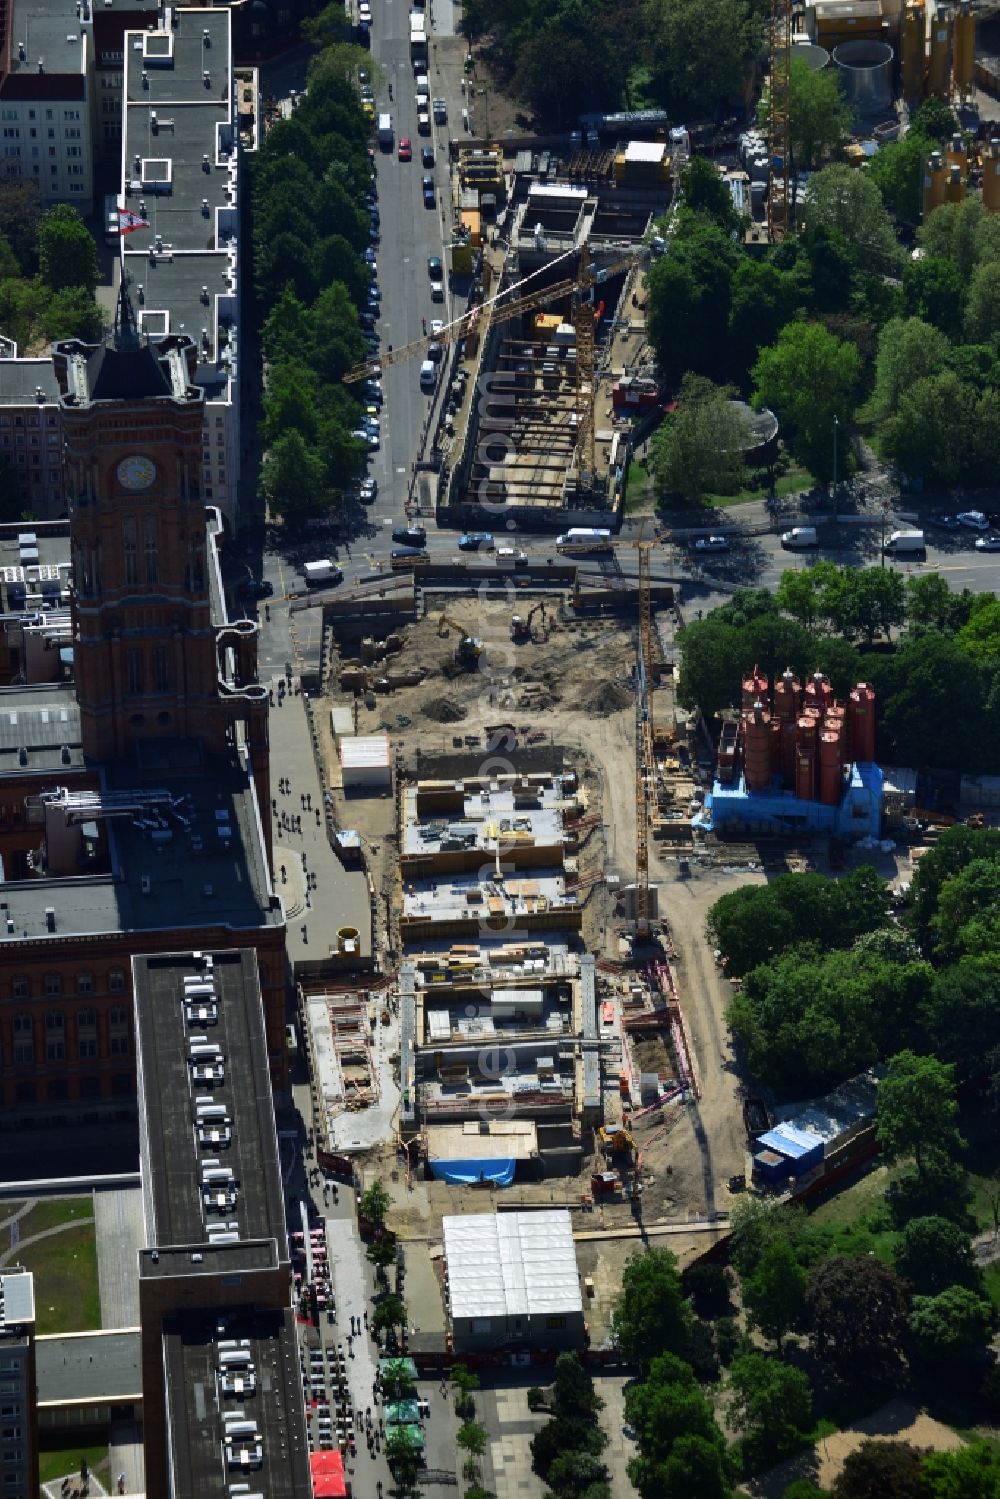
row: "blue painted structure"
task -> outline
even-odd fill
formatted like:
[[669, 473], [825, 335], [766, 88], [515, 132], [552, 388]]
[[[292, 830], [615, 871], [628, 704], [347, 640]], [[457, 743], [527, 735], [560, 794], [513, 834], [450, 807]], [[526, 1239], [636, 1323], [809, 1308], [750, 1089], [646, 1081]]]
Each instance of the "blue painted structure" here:
[[826, 832], [849, 840], [880, 837], [883, 791], [883, 774], [877, 763], [865, 762], [850, 765], [842, 800], [836, 805], [797, 798], [792, 792], [781, 789], [777, 777], [772, 790], [748, 791], [742, 773], [737, 784], [730, 786], [715, 781], [700, 813], [693, 820], [693, 824], [721, 834], [747, 832], [793, 835], [809, 832]]
[[450, 1184], [471, 1185], [483, 1182], [493, 1182], [496, 1186], [505, 1187], [511, 1185], [514, 1180], [517, 1159], [489, 1157], [481, 1159], [453, 1160], [442, 1160], [430, 1159], [428, 1163], [433, 1178]]
[[785, 1158], [785, 1173], [797, 1177], [803, 1176], [822, 1163], [825, 1151], [825, 1142], [821, 1136], [800, 1129], [789, 1123], [780, 1123], [759, 1138], [758, 1145], [764, 1147], [765, 1151], [772, 1151]]

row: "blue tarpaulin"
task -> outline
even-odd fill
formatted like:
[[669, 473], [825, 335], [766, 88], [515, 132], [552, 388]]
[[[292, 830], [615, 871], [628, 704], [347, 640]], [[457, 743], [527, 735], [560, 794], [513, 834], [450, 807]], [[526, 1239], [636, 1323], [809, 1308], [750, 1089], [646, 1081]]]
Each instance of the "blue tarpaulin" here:
[[507, 1159], [491, 1157], [484, 1159], [452, 1160], [430, 1160], [429, 1164], [433, 1178], [452, 1184], [468, 1185], [480, 1182], [490, 1182], [503, 1187], [511, 1185], [514, 1179], [516, 1162], [513, 1158]]

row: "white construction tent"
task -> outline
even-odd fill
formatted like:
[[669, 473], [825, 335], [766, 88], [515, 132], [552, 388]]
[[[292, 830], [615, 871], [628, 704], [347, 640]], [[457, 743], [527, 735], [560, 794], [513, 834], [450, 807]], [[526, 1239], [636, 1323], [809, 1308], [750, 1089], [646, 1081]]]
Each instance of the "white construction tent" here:
[[568, 1209], [443, 1217], [443, 1232], [449, 1306], [454, 1350], [458, 1351], [501, 1346], [559, 1348], [582, 1346], [584, 1338], [583, 1300]]

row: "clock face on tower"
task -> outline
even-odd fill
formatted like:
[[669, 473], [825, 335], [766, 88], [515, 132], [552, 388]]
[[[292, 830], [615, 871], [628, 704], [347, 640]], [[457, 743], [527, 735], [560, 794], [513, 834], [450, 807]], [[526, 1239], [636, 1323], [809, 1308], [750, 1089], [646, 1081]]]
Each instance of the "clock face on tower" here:
[[152, 484], [156, 476], [156, 467], [152, 459], [143, 455], [132, 455], [120, 460], [116, 471], [118, 480], [123, 487], [133, 491], [146, 489]]

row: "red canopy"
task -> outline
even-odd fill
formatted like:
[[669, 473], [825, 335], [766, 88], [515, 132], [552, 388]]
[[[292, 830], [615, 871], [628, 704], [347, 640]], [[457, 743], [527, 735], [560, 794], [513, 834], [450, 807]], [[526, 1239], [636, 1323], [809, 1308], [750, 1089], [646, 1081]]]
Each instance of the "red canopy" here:
[[343, 1458], [338, 1450], [333, 1451], [313, 1452], [310, 1456], [311, 1473], [314, 1499], [346, 1499], [348, 1492], [344, 1472]]

